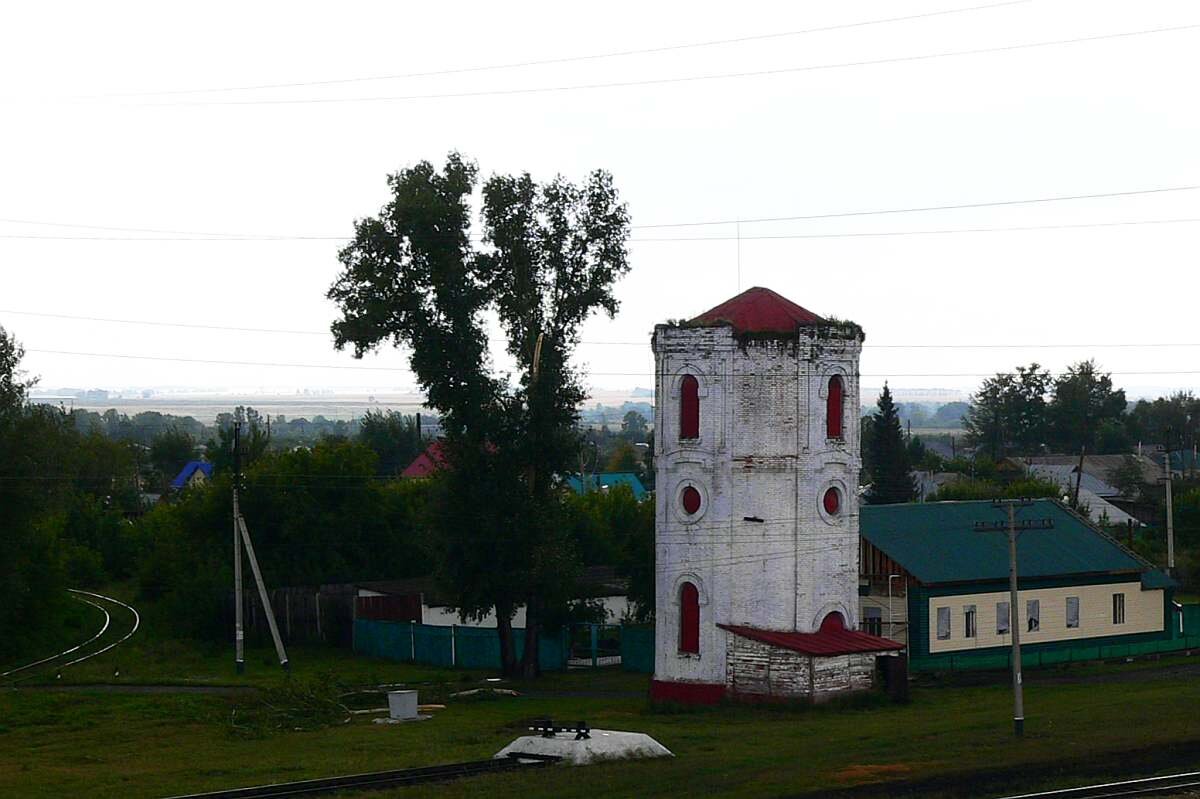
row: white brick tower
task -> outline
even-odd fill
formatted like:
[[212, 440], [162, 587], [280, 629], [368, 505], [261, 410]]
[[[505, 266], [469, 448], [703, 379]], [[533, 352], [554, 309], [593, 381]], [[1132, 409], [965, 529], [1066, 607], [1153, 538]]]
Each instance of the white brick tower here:
[[[656, 365], [655, 463], [657, 468], [655, 698], [679, 701], [713, 702], [730, 693], [815, 697], [811, 648], [884, 651], [891, 643], [852, 631], [858, 620], [859, 358], [863, 334], [855, 324], [825, 320], [767, 289], [754, 287], [688, 322], [656, 326], [653, 341]], [[741, 658], [747, 648], [768, 652], [747, 670]], [[774, 681], [758, 685], [751, 678], [775, 669]], [[858, 643], [830, 644], [830, 635]]]

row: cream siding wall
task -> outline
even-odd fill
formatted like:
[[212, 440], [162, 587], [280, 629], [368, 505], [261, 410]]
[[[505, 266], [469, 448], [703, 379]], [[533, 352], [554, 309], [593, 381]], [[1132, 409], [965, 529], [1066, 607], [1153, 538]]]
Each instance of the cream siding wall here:
[[[1162, 589], [1142, 590], [1138, 582], [1020, 590], [1018, 606], [1021, 644], [1031, 644], [1162, 631], [1164, 598]], [[1009, 601], [1009, 592], [997, 592], [930, 597], [928, 606], [929, 622], [929, 650], [931, 654], [1010, 645], [1010, 636], [996, 634], [996, 603]], [[949, 640], [937, 640], [937, 611], [947, 607], [951, 609], [951, 636]], [[1040, 603], [1040, 629], [1034, 632], [1027, 631], [1026, 603], [1037, 599]], [[1071, 596], [1078, 597], [1080, 623], [1078, 628], [1066, 628], [1066, 599]], [[964, 608], [970, 605], [976, 606], [977, 637], [968, 639], [964, 637], [965, 625]], [[1125, 595], [1125, 623], [1114, 625], [1112, 615], [1112, 597], [1115, 592]]]
[[882, 621], [881, 631], [883, 636], [899, 643], [907, 645], [908, 641], [908, 623], [907, 610], [908, 598], [904, 595], [894, 595], [891, 599], [891, 617], [893, 624], [889, 625], [889, 598], [885, 595], [871, 594], [860, 598], [860, 622], [859, 629], [864, 629], [867, 607], [879, 608]]

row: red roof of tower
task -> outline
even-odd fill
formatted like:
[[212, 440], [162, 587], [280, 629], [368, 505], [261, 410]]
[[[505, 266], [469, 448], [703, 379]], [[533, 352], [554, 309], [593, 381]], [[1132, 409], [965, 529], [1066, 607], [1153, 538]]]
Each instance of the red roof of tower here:
[[737, 333], [794, 333], [798, 326], [822, 324], [824, 319], [769, 289], [761, 287], [753, 287], [690, 320], [689, 325], [702, 326], [731, 325]]

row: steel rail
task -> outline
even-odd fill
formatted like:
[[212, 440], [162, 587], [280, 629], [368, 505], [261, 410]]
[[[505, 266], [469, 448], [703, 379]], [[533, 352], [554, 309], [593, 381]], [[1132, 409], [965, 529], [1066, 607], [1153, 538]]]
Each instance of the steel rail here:
[[64, 664], [59, 668], [65, 668], [104, 653], [112, 649], [130, 638], [138, 629], [140, 625], [140, 614], [131, 606], [113, 598], [91, 592], [74, 589], [67, 589], [74, 593], [87, 595], [114, 603], [130, 611], [134, 617], [134, 624], [130, 631], [116, 641], [92, 653], [88, 654]]
[[[67, 589], [72, 595], [84, 595], [71, 597], [79, 601], [84, 602], [98, 608], [105, 613], [106, 619], [101, 631], [83, 643], [55, 655], [15, 669], [0, 676], [4, 677], [42, 665], [51, 664], [58, 659], [71, 654], [91, 644], [101, 637], [110, 628], [112, 617], [108, 610], [99, 604], [83, 598], [85, 596], [112, 603], [129, 611], [133, 616], [133, 624], [130, 630], [118, 639], [94, 651], [55, 666], [58, 671], [90, 659], [109, 651], [128, 640], [140, 627], [140, 615], [134, 607], [112, 597], [78, 589]], [[34, 678], [36, 673], [33, 672], [11, 678], [7, 685], [13, 686]]]
[[549, 766], [559, 760], [548, 756], [511, 755], [506, 758], [367, 773], [330, 778], [309, 780], [174, 796], [168, 799], [285, 799], [352, 790], [364, 790], [383, 789], [450, 780], [489, 773], [504, 772]]
[[1154, 795], [1161, 795], [1165, 792], [1200, 787], [1200, 771], [1182, 773], [1069, 788], [1001, 797], [999, 799], [1104, 799], [1108, 797], [1120, 797]]
[[10, 670], [0, 673], [0, 677], [6, 677], [35, 667], [75, 652], [91, 643], [104, 634], [111, 622], [111, 616], [105, 608], [89, 600], [78, 597], [71, 597], [77, 601], [90, 605], [100, 610], [105, 616], [103, 625], [98, 633], [80, 644], [58, 653]]

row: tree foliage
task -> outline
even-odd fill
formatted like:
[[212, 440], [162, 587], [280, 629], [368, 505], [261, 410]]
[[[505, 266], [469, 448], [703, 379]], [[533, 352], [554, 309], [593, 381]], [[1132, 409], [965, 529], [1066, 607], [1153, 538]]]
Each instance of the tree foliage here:
[[27, 403], [26, 390], [32, 383], [20, 373], [21, 346], [0, 327], [0, 570], [0, 640], [5, 641], [7, 653], [20, 654], [39, 628], [48, 624], [68, 585], [92, 585], [123, 573], [114, 565], [129, 561], [121, 550], [130, 533], [123, 517], [137, 502], [135, 461], [129, 447], [100, 435], [79, 435], [67, 414], [56, 408]]
[[1200, 400], [1189, 391], [1179, 391], [1167, 397], [1161, 397], [1151, 401], [1139, 400], [1129, 413], [1127, 428], [1132, 441], [1163, 445], [1173, 449], [1188, 448], [1197, 441], [1197, 433], [1200, 428]]
[[1091, 452], [1103, 452], [1123, 448], [1125, 442], [1116, 435], [1122, 421], [1127, 403], [1123, 389], [1114, 389], [1110, 373], [1102, 373], [1094, 361], [1088, 360], [1069, 366], [1067, 371], [1054, 380], [1054, 396], [1047, 410], [1052, 442], [1060, 451], [1077, 452], [1084, 448]]
[[986, 449], [992, 460], [996, 460], [1014, 451], [1026, 453], [1036, 452], [1047, 440], [1048, 429], [1047, 410], [1047, 397], [1051, 384], [1051, 376], [1035, 362], [1026, 367], [1018, 366], [1015, 373], [997, 373], [995, 377], [986, 379], [971, 399], [971, 404], [963, 420], [969, 445]]
[[868, 497], [872, 504], [901, 503], [911, 501], [915, 495], [908, 449], [889, 387], [886, 383], [878, 400], [877, 410], [872, 419], [870, 448], [871, 478], [871, 487]]
[[160, 490], [164, 489], [167, 485], [182, 469], [187, 463], [194, 459], [196, 450], [196, 441], [190, 434], [177, 428], [169, 428], [156, 435], [151, 442], [149, 453], [150, 463], [159, 481]]
[[1034, 478], [1022, 479], [1007, 483], [981, 478], [961, 480], [945, 484], [936, 492], [929, 497], [927, 501], [953, 501], [1003, 499], [1042, 498], [1062, 499], [1063, 490], [1053, 482]]
[[370, 410], [361, 418], [357, 440], [371, 449], [377, 457], [377, 471], [380, 476], [397, 476], [422, 452], [423, 445], [416, 418], [391, 410], [384, 411]]
[[[516, 671], [509, 624], [518, 604], [526, 605], [527, 644], [519, 669], [530, 676], [537, 671], [536, 633], [543, 608], [566, 592], [576, 559], [561, 531], [562, 499], [551, 478], [569, 469], [578, 454], [577, 410], [586, 393], [571, 360], [583, 321], [597, 311], [616, 314], [612, 283], [627, 271], [628, 215], [607, 173], [596, 171], [580, 187], [560, 177], [540, 185], [527, 174], [489, 177], [482, 189], [483, 248], [472, 246], [470, 198], [477, 185], [478, 167], [453, 153], [441, 171], [424, 161], [389, 177], [392, 198], [377, 216], [357, 222], [355, 240], [340, 253], [343, 271], [328, 293], [342, 313], [332, 327], [337, 348], [352, 346], [356, 357], [387, 343], [408, 347], [412, 368], [430, 406], [440, 412], [448, 464], [431, 495], [431, 526], [439, 546], [439, 571], [444, 586], [463, 616], [478, 616], [496, 609], [504, 670]], [[516, 369], [515, 380], [494, 374], [489, 363], [486, 318], [494, 313]]]

